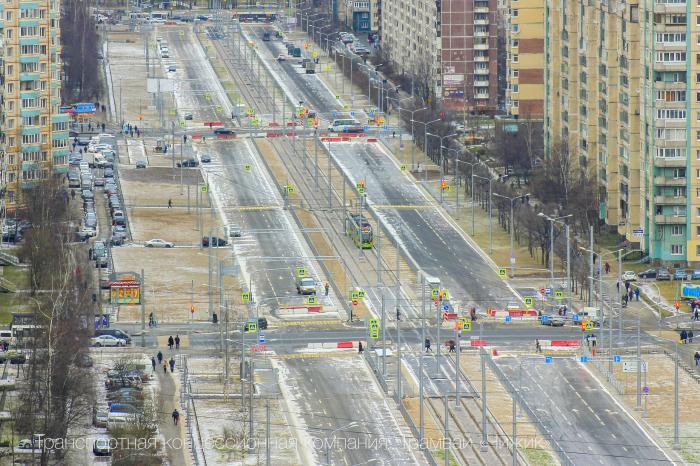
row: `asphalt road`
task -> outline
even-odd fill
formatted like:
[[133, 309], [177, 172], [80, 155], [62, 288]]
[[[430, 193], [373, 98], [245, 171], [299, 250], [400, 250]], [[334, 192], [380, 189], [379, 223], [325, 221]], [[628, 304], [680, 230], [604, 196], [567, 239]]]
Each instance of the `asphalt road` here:
[[558, 451], [563, 462], [570, 460], [570, 464], [633, 465], [672, 464], [657, 445], [650, 439], [632, 417], [628, 415], [579, 362], [569, 359], [555, 359], [548, 365], [540, 358], [523, 360], [521, 387], [519, 359], [503, 357], [496, 360], [514, 386], [520, 389], [527, 404], [536, 417], [541, 429], [551, 436], [553, 447]]

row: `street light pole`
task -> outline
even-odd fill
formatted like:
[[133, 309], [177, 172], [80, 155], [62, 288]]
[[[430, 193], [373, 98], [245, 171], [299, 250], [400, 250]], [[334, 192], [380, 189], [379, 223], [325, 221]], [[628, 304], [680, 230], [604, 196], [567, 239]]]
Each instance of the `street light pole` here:
[[[492, 180], [489, 178], [474, 174], [472, 174], [472, 187], [473, 189], [474, 178], [479, 178], [488, 181], [489, 187], [488, 213], [489, 221], [489, 254], [492, 254], [493, 250], [492, 224], [492, 184]], [[474, 230], [474, 204], [472, 201], [472, 230]], [[474, 195], [472, 189], [472, 196]]]
[[513, 197], [509, 197], [495, 193], [492, 195], [508, 200], [510, 203], [510, 265], [514, 268], [515, 263], [514, 240], [514, 202], [518, 199], [524, 198], [530, 195], [529, 193], [518, 196]]

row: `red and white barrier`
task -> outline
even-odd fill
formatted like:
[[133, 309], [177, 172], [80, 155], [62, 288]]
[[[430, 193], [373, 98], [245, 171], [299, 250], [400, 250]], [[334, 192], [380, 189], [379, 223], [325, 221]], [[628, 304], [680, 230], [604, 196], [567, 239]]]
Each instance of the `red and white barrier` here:
[[551, 340], [550, 346], [555, 347], [576, 347], [580, 346], [580, 340], [575, 339], [572, 339], [568, 340]]
[[212, 121], [208, 122], [204, 122], [204, 124], [205, 126], [210, 128], [215, 127], [219, 127], [223, 126], [223, 122], [219, 121]]
[[487, 345], [487, 341], [482, 339], [474, 339], [470, 340], [470, 346], [475, 347], [486, 347]]

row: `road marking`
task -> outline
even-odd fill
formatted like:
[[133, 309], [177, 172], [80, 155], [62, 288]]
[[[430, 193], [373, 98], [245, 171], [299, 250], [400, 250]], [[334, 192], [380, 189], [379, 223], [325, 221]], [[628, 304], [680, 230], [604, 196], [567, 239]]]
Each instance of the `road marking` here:
[[322, 358], [329, 357], [327, 358], [344, 357], [352, 357], [357, 356], [358, 352], [354, 351], [341, 352], [337, 351], [333, 351], [331, 352], [299, 353], [280, 354], [270, 355], [270, 357], [281, 359], [291, 359]]
[[225, 211], [258, 211], [277, 210], [282, 208], [282, 206], [274, 205], [260, 205], [258, 206], [227, 206], [222, 209]]
[[336, 325], [341, 324], [339, 320], [305, 320], [301, 321], [286, 321], [278, 322], [271, 326], [272, 327], [279, 326], [283, 327], [288, 326], [325, 326]]
[[372, 207], [381, 209], [385, 208], [386, 209], [425, 209], [430, 208], [434, 209], [435, 207], [431, 205], [419, 204], [407, 204], [385, 205], [374, 205], [373, 203]]
[[626, 452], [629, 450], [624, 446], [622, 446], [622, 449]]

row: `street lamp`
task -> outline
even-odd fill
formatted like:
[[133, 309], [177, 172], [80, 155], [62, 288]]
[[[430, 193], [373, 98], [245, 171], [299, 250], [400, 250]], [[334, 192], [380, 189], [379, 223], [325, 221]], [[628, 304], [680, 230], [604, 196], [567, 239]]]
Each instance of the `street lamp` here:
[[571, 287], [568, 283], [570, 278], [569, 253], [569, 226], [564, 222], [560, 221], [573, 216], [573, 214], [559, 217], [551, 217], [541, 211], [537, 216], [544, 218], [550, 222], [550, 286], [554, 287], [554, 255], [553, 251], [554, 247], [554, 240], [553, 235], [555, 222], [560, 223], [565, 226], [567, 239], [567, 287]]
[[[415, 168], [415, 150], [416, 142], [415, 144], [414, 125], [415, 122], [414, 117], [414, 113], [428, 109], [428, 107], [425, 107], [417, 109], [410, 111], [412, 110], [403, 109], [411, 114], [411, 135], [412, 139], [411, 160], [411, 170], [413, 171]], [[399, 109], [399, 115], [400, 113], [402, 109]]]
[[[514, 270], [515, 263], [514, 240], [514, 214], [513, 216], [514, 208], [514, 202], [518, 199], [525, 198], [529, 198], [529, 193], [513, 197], [505, 196], [494, 192], [494, 196], [502, 198], [510, 201], [510, 258], [511, 266]], [[568, 239], [568, 224], [567, 226], [567, 241]], [[567, 268], [568, 266], [568, 258], [567, 260]], [[568, 245], [567, 248], [568, 251]]]
[[443, 150], [444, 146], [443, 143], [444, 139], [452, 137], [458, 136], [456, 132], [442, 137], [436, 134], [430, 133], [426, 133], [426, 137], [428, 135], [436, 137], [440, 140], [440, 204], [444, 203], [443, 202], [443, 195], [444, 167]]
[[[492, 199], [491, 195], [492, 191], [492, 179], [478, 175], [472, 173], [472, 188], [474, 183], [474, 178], [479, 178], [489, 182], [489, 201], [488, 206], [489, 228], [489, 254], [492, 254], [492, 215], [491, 217], [492, 211]], [[472, 224], [474, 224], [474, 207], [472, 207]]]

